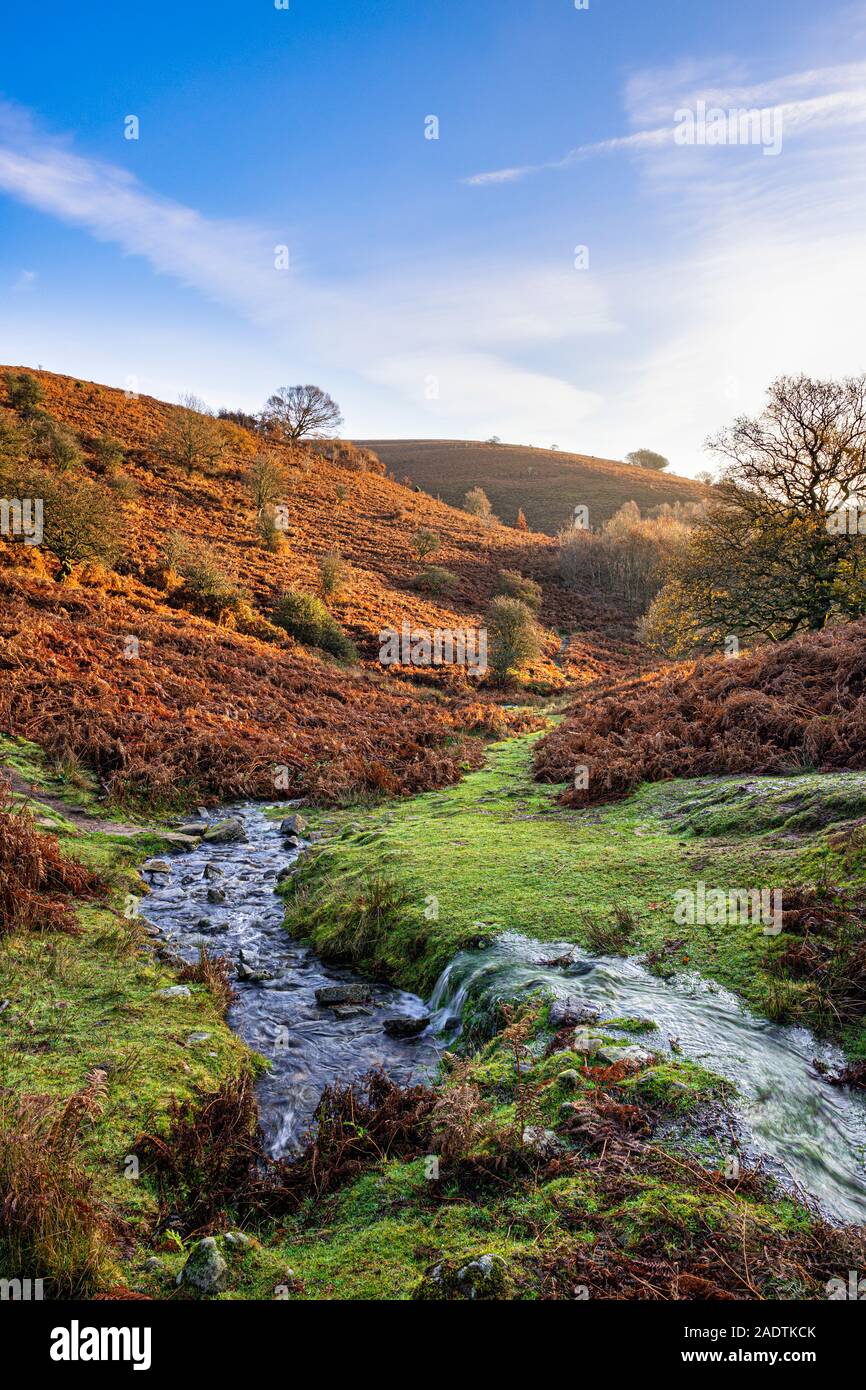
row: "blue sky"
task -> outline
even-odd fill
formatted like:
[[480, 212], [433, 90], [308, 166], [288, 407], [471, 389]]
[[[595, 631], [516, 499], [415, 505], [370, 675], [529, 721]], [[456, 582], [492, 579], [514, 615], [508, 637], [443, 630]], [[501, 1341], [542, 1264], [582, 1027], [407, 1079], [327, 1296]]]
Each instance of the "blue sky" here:
[[[291, 1], [287, 11], [267, 0], [127, 6], [93, 0], [86, 6], [19, 7], [6, 15], [0, 78], [0, 358], [136, 388], [169, 400], [191, 391], [213, 404], [257, 408], [276, 386], [312, 379], [333, 392], [345, 410], [347, 436], [500, 437], [618, 457], [640, 445], [661, 449], [683, 473], [707, 466], [701, 441], [734, 414], [759, 406], [764, 386], [782, 370], [838, 374], [866, 370], [863, 323], [866, 294], [866, 4], [755, 1], [594, 0], [578, 11], [573, 0]], [[781, 112], [782, 149], [683, 146], [674, 142], [675, 113], [704, 100], [720, 108]], [[289, 270], [275, 268], [275, 247], [288, 246]], [[137, 141], [123, 138], [130, 114], [141, 123]], [[428, 116], [439, 118], [438, 140], [424, 139]], [[588, 268], [574, 264], [577, 246], [588, 247]]]

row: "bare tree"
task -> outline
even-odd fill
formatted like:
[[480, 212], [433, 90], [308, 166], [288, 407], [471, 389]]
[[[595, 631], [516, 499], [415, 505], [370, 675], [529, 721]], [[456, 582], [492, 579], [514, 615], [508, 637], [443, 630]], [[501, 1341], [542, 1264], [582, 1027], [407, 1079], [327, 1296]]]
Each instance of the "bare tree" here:
[[279, 461], [265, 454], [257, 454], [254, 459], [247, 480], [251, 500], [258, 516], [270, 505], [277, 502], [285, 493], [288, 483], [286, 472]]
[[191, 472], [194, 468], [211, 466], [221, 458], [225, 450], [225, 440], [211, 412], [205, 403], [193, 395], [184, 395], [179, 398], [179, 405], [171, 412], [164, 429], [156, 444], [156, 450], [161, 456]]
[[343, 423], [341, 411], [332, 397], [317, 386], [308, 384], [281, 388], [268, 398], [262, 413], [262, 421], [266, 430], [275, 433], [292, 442], [336, 432]]

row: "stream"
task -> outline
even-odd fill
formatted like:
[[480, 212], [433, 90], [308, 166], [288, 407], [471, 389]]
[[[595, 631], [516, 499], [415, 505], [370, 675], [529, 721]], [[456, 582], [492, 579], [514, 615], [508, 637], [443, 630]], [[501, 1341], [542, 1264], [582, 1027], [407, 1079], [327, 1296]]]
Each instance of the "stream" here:
[[[144, 914], [181, 958], [195, 962], [201, 946], [242, 966], [228, 1022], [243, 1040], [271, 1062], [271, 1070], [256, 1083], [261, 1123], [269, 1152], [276, 1157], [297, 1153], [325, 1084], [358, 1081], [371, 1067], [381, 1067], [399, 1085], [424, 1081], [434, 1074], [441, 1050], [456, 1041], [465, 1002], [544, 987], [557, 997], [597, 1008], [600, 1017], [636, 1016], [653, 1019], [659, 1030], [631, 1040], [656, 1053], [670, 1054], [672, 1039], [682, 1055], [729, 1079], [739, 1089], [735, 1107], [741, 1151], [749, 1158], [760, 1157], [782, 1183], [814, 1199], [832, 1220], [866, 1222], [866, 1097], [828, 1084], [812, 1068], [813, 1057], [838, 1067], [842, 1054], [818, 1042], [804, 1029], [775, 1025], [751, 1015], [732, 994], [694, 974], [663, 982], [632, 958], [591, 957], [570, 943], [537, 942], [513, 932], [502, 933], [489, 948], [459, 953], [440, 977], [429, 1005], [430, 1023], [415, 1037], [401, 1039], [384, 1031], [385, 1020], [424, 1020], [429, 1009], [420, 998], [321, 961], [310, 947], [291, 938], [282, 927], [283, 901], [274, 891], [277, 877], [298, 855], [258, 803], [223, 807], [207, 818], [211, 823], [231, 815], [243, 823], [246, 842], [202, 843], [171, 861], [172, 873], [145, 873], [151, 889]], [[359, 986], [369, 997], [334, 1008], [317, 1000], [316, 990]]]

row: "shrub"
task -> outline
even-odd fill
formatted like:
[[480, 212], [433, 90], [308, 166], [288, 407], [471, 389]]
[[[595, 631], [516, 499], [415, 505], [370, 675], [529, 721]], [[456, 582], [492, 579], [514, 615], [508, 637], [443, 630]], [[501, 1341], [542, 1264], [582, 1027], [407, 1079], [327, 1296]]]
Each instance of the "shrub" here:
[[40, 472], [26, 474], [22, 480], [26, 495], [43, 502], [43, 528], [42, 547], [59, 561], [58, 581], [70, 577], [76, 565], [89, 561], [94, 561], [110, 567], [116, 562], [121, 546], [123, 517], [117, 500], [108, 489], [82, 476], [53, 475]]
[[347, 580], [348, 568], [339, 550], [331, 549], [322, 556], [319, 562], [320, 590], [325, 599], [337, 597], [345, 586]]
[[156, 451], [166, 460], [186, 469], [190, 472], [197, 468], [205, 468], [213, 465], [222, 457], [225, 447], [225, 442], [217, 424], [204, 402], [190, 394], [181, 398], [179, 406], [171, 411], [164, 428], [156, 443]]
[[286, 547], [286, 537], [284, 528], [275, 506], [269, 503], [265, 505], [258, 514], [256, 521], [256, 530], [261, 541], [270, 551], [277, 553]]
[[491, 522], [495, 519], [489, 499], [483, 489], [478, 486], [467, 491], [464, 497], [464, 509], [469, 513], [487, 523]]
[[321, 648], [343, 661], [357, 660], [357, 649], [318, 597], [290, 588], [281, 597], [274, 611], [273, 621], [301, 643]]
[[32, 374], [25, 372], [18, 373], [7, 371], [4, 377], [7, 389], [9, 405], [25, 419], [30, 419], [38, 414], [43, 398], [43, 390], [41, 384]]
[[38, 414], [33, 422], [32, 431], [34, 454], [39, 458], [63, 471], [76, 468], [81, 464], [83, 456], [79, 440], [75, 433], [46, 415]]
[[434, 595], [444, 595], [452, 593], [459, 583], [459, 576], [446, 568], [438, 566], [429, 566], [414, 576], [412, 580], [412, 587], [418, 591]]
[[122, 445], [115, 439], [109, 436], [100, 436], [94, 441], [93, 450], [98, 471], [103, 475], [112, 476], [122, 465], [124, 461], [124, 451]]
[[537, 611], [540, 607], [543, 595], [541, 586], [535, 581], [515, 571], [504, 569], [499, 571], [496, 588], [496, 593], [519, 600], [532, 610]]
[[439, 535], [429, 528], [421, 528], [413, 535], [411, 543], [413, 548], [418, 556], [422, 560], [439, 549], [441, 542]]
[[285, 493], [288, 484], [287, 473], [278, 460], [266, 454], [259, 454], [254, 459], [247, 480], [252, 503], [258, 516], [268, 506], [277, 502]]
[[493, 599], [487, 613], [488, 645], [488, 661], [495, 677], [503, 685], [512, 674], [518, 675], [527, 662], [537, 657], [539, 652], [539, 643], [537, 630], [531, 610], [518, 599], [500, 595]]
[[193, 597], [197, 605], [208, 616], [220, 617], [225, 611], [235, 608], [244, 597], [234, 578], [225, 568], [216, 551], [207, 542], [191, 540], [177, 532], [171, 532], [167, 541], [165, 553], [167, 566], [183, 578], [185, 591]]
[[521, 506], [518, 511], [515, 523], [516, 528], [523, 531], [529, 530], [528, 523], [524, 512]]

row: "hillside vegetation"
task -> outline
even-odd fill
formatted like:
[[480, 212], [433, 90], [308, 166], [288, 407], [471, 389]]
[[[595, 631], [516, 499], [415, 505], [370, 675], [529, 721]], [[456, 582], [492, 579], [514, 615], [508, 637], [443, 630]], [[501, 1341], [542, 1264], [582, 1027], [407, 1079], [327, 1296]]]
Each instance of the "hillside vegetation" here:
[[406, 478], [425, 491], [458, 508], [468, 490], [480, 486], [489, 497], [497, 517], [512, 526], [522, 508], [530, 528], [553, 535], [573, 517], [575, 506], [587, 506], [590, 524], [596, 528], [611, 517], [625, 501], [634, 500], [643, 511], [659, 505], [700, 501], [706, 494], [706, 486], [691, 480], [612, 460], [548, 449], [470, 441], [428, 440], [370, 440], [363, 443], [375, 451], [395, 478], [402, 481]]
[[[621, 659], [627, 633], [615, 614], [562, 585], [556, 573], [556, 546], [549, 537], [487, 524], [389, 480], [352, 445], [301, 447], [269, 442], [231, 422], [71, 378], [35, 372], [41, 393], [40, 427], [50, 446], [41, 467], [39, 488], [69, 490], [115, 534], [115, 559], [78, 562], [62, 584], [58, 564], [45, 550], [0, 537], [0, 723], [7, 732], [32, 739], [60, 759], [86, 762], [118, 800], [164, 802], [249, 794], [274, 795], [276, 767], [283, 770], [277, 787], [287, 796], [309, 793], [333, 801], [358, 792], [416, 790], [452, 780], [481, 757], [478, 741], [467, 734], [505, 732], [517, 719], [499, 708], [499, 695], [458, 671], [379, 666], [379, 631], [388, 628], [456, 629], [479, 624], [505, 570], [533, 576], [541, 587], [541, 645], [525, 674], [543, 690], [561, 687], [564, 674], [554, 662], [564, 629], [597, 634], [586, 650], [593, 672]], [[287, 591], [321, 595], [328, 565], [328, 620], [361, 658], [340, 664], [278, 625], [280, 599]], [[263, 450], [283, 475], [284, 529], [265, 535], [250, 492], [250, 475]], [[443, 592], [421, 589], [417, 535], [425, 531], [436, 534], [436, 567], [448, 577]], [[10, 399], [0, 416], [5, 443], [6, 496], [25, 466], [10, 458], [21, 421]]]

